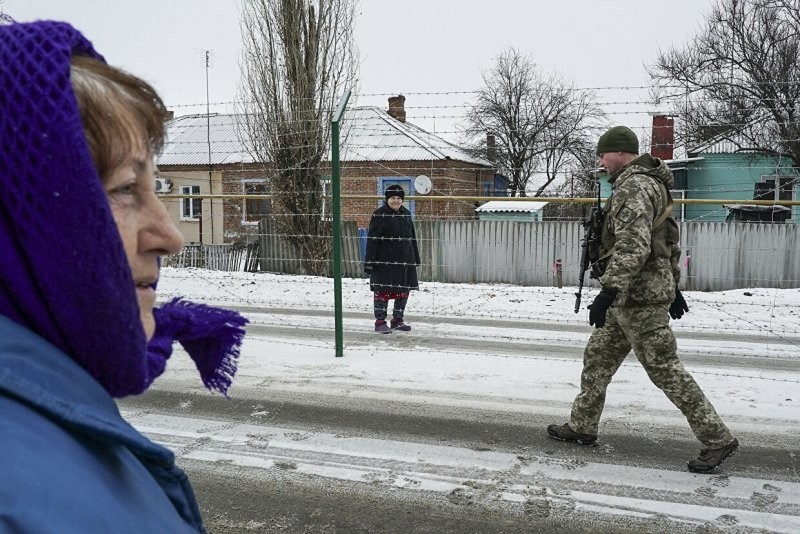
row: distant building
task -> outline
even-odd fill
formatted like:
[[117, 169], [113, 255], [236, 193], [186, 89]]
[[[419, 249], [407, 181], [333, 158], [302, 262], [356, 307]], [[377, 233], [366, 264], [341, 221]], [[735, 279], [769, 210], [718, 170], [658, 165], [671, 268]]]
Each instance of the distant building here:
[[[481, 196], [507, 186], [502, 176], [497, 175], [489, 162], [405, 120], [404, 96], [390, 98], [389, 110], [372, 107], [357, 107], [346, 111], [342, 129], [341, 165], [342, 217], [365, 228], [372, 213], [383, 201], [383, 190], [391, 184], [401, 184], [408, 197], [406, 204], [415, 216], [428, 219], [475, 218], [474, 203], [453, 199], [428, 201], [414, 190], [415, 179], [421, 175], [428, 176], [432, 186], [430, 196]], [[162, 197], [167, 203], [170, 213], [187, 241], [210, 243], [234, 242], [256, 232], [258, 221], [272, 212], [270, 200], [223, 198], [201, 201], [193, 198], [169, 198], [178, 195], [237, 195], [270, 193], [271, 180], [263, 163], [255, 161], [243, 141], [242, 116], [234, 114], [178, 116], [167, 123], [167, 142], [158, 160]], [[330, 160], [328, 156], [321, 166], [320, 188], [327, 200], [324, 216], [329, 216], [330, 180]], [[373, 198], [347, 198], [348, 195], [369, 196]]]
[[[657, 114], [653, 119], [653, 142], [651, 154], [664, 160], [672, 170], [675, 181], [671, 192], [674, 199], [726, 199], [742, 201], [725, 207], [721, 204], [675, 204], [674, 214], [678, 220], [691, 220], [711, 222], [752, 220], [800, 223], [800, 208], [793, 206], [787, 213], [787, 209], [756, 208], [746, 200], [795, 200], [800, 198], [800, 173], [791, 157], [766, 148], [749, 148], [736, 135], [685, 148], [685, 158], [673, 158], [674, 134], [672, 119]], [[758, 122], [747, 126], [751, 128], [759, 127]]]

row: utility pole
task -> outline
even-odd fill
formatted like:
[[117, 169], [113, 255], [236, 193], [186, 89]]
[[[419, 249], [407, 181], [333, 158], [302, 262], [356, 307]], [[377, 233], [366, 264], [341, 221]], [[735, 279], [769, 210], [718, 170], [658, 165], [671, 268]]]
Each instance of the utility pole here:
[[[207, 121], [207, 137], [208, 159], [208, 172], [209, 194], [214, 195], [212, 178], [213, 172], [212, 153], [210, 135], [210, 108], [209, 83], [210, 50], [205, 50], [205, 66], [206, 88], [206, 97], [207, 111], [206, 115]], [[208, 207], [209, 205], [210, 235], [210, 243], [214, 244], [214, 228], [213, 205], [213, 199], [209, 198]]]

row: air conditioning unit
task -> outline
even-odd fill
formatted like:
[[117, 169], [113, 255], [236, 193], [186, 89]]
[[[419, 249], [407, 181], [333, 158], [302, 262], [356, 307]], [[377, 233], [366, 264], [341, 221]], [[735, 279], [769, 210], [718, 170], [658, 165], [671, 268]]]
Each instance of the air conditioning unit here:
[[170, 179], [166, 178], [155, 178], [155, 191], [158, 193], [167, 193], [171, 192], [172, 188], [172, 183]]

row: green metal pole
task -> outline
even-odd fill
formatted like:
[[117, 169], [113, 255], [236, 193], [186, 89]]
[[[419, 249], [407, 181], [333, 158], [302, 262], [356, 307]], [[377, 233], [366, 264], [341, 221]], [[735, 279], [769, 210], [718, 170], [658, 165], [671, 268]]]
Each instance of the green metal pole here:
[[340, 122], [352, 91], [347, 89], [341, 99], [332, 119], [332, 202], [333, 236], [333, 267], [335, 322], [335, 357], [343, 357], [343, 328], [342, 305], [342, 264], [341, 193], [340, 146]]

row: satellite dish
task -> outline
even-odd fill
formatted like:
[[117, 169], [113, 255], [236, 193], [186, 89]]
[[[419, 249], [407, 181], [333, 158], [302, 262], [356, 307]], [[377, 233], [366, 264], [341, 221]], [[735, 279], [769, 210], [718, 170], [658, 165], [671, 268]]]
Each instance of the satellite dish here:
[[415, 178], [414, 184], [415, 194], [426, 194], [430, 192], [432, 188], [432, 183], [429, 177], [424, 175], [420, 175]]

